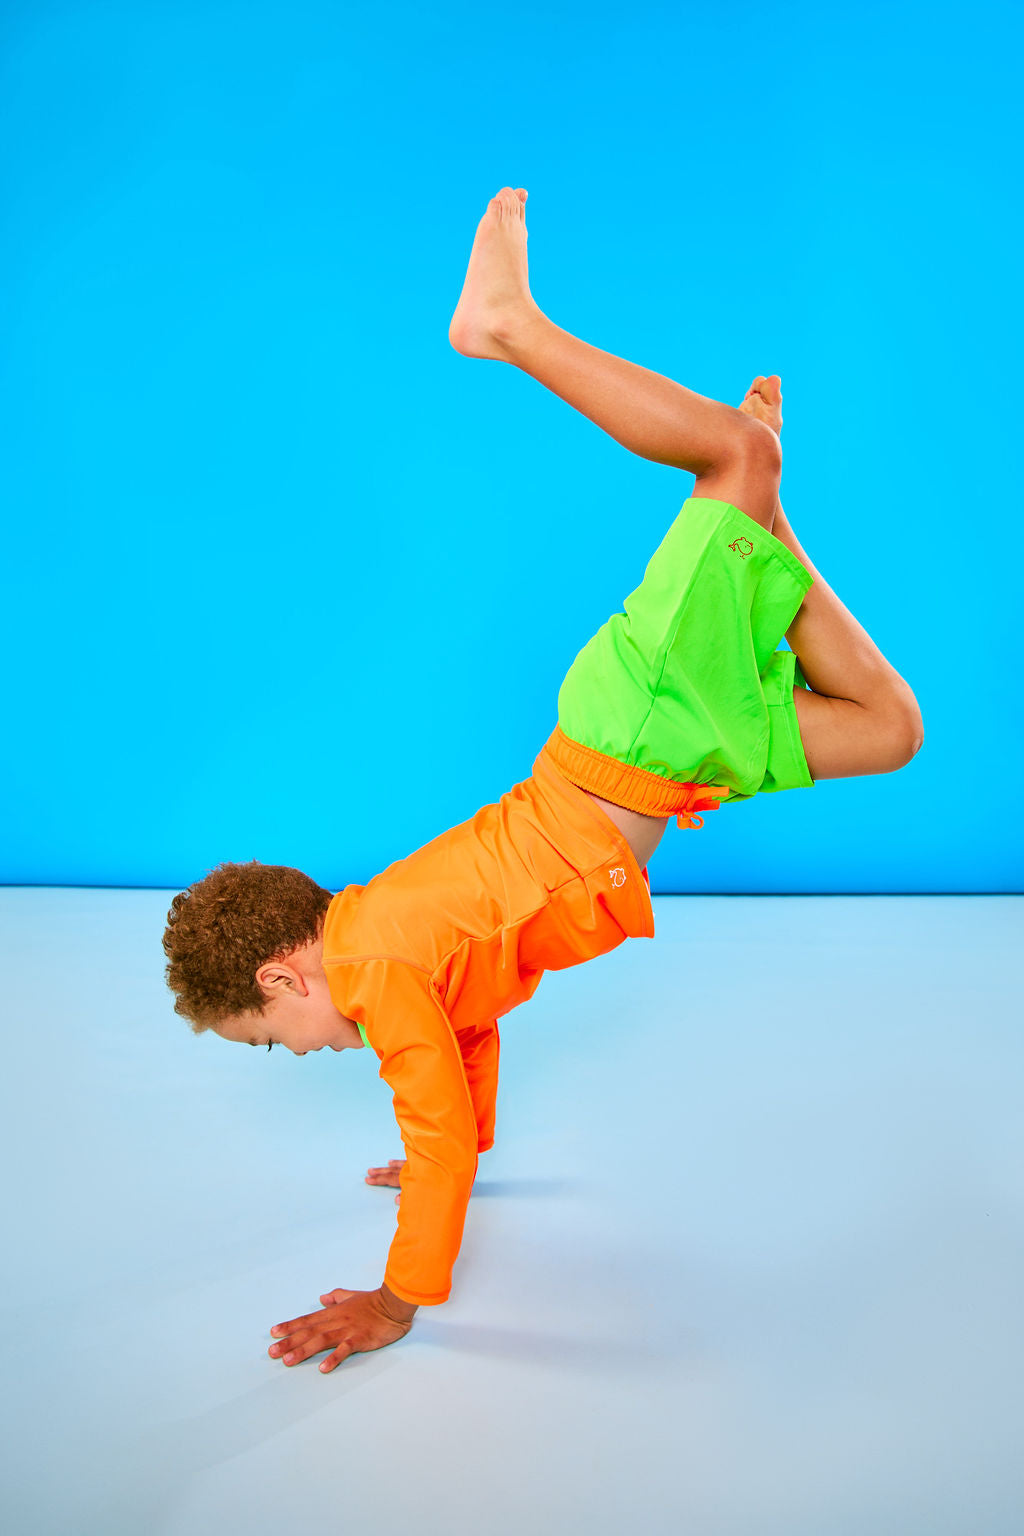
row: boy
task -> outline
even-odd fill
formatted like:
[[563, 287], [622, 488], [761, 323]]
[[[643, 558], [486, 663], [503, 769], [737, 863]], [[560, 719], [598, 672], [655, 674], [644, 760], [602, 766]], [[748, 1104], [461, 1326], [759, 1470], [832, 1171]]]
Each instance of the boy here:
[[541, 313], [528, 288], [524, 189], [505, 188], [490, 203], [480, 223], [448, 337], [465, 356], [506, 361], [537, 379], [638, 455], [695, 474], [695, 488], [647, 567], [643, 582], [579, 653], [558, 694], [558, 722], [526, 781], [362, 886], [350, 886], [333, 896], [295, 869], [257, 864], [224, 864], [174, 899], [163, 941], [177, 1013], [233, 1042], [283, 1045], [293, 1051], [373, 1047], [391, 1089], [407, 1158], [369, 1172], [367, 1182], [401, 1186], [398, 1226], [379, 1290], [324, 1292], [321, 1310], [275, 1325], [269, 1354], [291, 1365], [327, 1349], [326, 1371], [354, 1352], [380, 1348], [407, 1333], [418, 1306], [447, 1300], [479, 1154], [492, 1145], [500, 1041], [497, 1020], [534, 993], [545, 971], [577, 964], [655, 930], [646, 867], [673, 814], [682, 827], [701, 827], [700, 810], [829, 778], [890, 772], [906, 764], [924, 742], [921, 715], [912, 691], [807, 560], [779, 505], [781, 380], [758, 376], [737, 410], [573, 338]]

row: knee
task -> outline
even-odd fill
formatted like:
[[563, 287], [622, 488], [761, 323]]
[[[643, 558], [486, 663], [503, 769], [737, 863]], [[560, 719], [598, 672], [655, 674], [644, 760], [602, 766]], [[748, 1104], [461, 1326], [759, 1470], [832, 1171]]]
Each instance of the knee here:
[[862, 715], [859, 733], [866, 745], [870, 740], [870, 754], [876, 765], [867, 772], [890, 773], [905, 767], [923, 746], [924, 731], [921, 713], [913, 693], [903, 680], [897, 676], [889, 680], [884, 690], [867, 705], [862, 703], [860, 708], [867, 711], [866, 718]]
[[924, 732], [922, 716], [916, 701], [911, 694], [908, 702], [904, 704], [897, 714], [893, 727], [893, 748], [897, 759], [896, 767], [906, 766], [923, 746], [924, 740]]
[[916, 734], [910, 735], [905, 735], [897, 742], [895, 765], [898, 768], [906, 767], [923, 745], [923, 734]]
[[782, 465], [782, 448], [779, 435], [770, 427], [754, 418], [740, 416], [743, 423], [739, 436], [739, 450], [745, 462], [758, 470], [760, 474], [780, 477]]

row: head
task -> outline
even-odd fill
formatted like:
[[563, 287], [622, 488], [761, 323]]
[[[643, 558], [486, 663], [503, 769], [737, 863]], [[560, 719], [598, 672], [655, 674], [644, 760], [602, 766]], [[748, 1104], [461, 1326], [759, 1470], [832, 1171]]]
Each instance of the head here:
[[276, 1043], [301, 1055], [328, 1046], [336, 1050], [363, 1047], [357, 1027], [332, 1002], [322, 961], [324, 917], [333, 896], [296, 868], [252, 863], [224, 863], [173, 899], [163, 939], [167, 985], [176, 996], [174, 1011], [189, 1020], [195, 1034], [211, 1031], [232, 1042], [266, 1046]]

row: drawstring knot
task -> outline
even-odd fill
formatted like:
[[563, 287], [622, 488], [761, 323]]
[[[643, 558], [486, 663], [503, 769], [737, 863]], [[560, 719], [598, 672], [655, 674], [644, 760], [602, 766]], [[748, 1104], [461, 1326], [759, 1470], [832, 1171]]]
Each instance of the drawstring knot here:
[[694, 812], [717, 810], [721, 801], [729, 795], [728, 788], [697, 784], [689, 784], [682, 786], [686, 792], [686, 804], [675, 813], [679, 829], [700, 829], [703, 825], [703, 819]]

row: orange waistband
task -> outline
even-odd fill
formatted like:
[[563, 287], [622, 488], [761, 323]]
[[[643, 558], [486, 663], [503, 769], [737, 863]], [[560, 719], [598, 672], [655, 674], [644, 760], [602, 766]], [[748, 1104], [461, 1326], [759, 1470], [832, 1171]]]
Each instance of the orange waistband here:
[[557, 725], [542, 750], [571, 783], [613, 803], [643, 814], [667, 817], [675, 815], [680, 828], [695, 829], [703, 825], [701, 817], [692, 814], [697, 811], [718, 810], [720, 801], [728, 797], [729, 788], [675, 781], [635, 765], [631, 765], [572, 740]]

